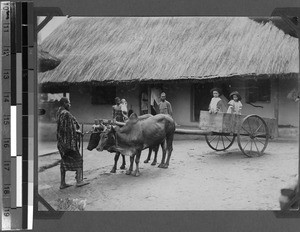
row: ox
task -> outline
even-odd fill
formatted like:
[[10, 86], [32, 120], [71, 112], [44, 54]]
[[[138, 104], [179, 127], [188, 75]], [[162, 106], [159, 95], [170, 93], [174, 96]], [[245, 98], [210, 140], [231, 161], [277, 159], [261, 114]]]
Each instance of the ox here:
[[[100, 139], [100, 133], [103, 132], [104, 128], [105, 127], [100, 127], [102, 128], [98, 128], [98, 132], [94, 133], [91, 134], [89, 142], [87, 149], [90, 151], [91, 151], [97, 147], [99, 143]], [[148, 163], [151, 157], [152, 152], [153, 150], [155, 154], [153, 162], [152, 161], [151, 165], [156, 165], [157, 161], [157, 155], [159, 147], [159, 145], [154, 147], [149, 148], [148, 158], [144, 161], [144, 163]], [[115, 173], [117, 168], [117, 164], [120, 154], [119, 152], [116, 152], [114, 159], [114, 165], [111, 171], [111, 173]], [[144, 114], [146, 115], [138, 116], [139, 120], [144, 120], [153, 116], [150, 114]], [[125, 157], [126, 156], [122, 155], [123, 161], [121, 167], [120, 165], [120, 169], [125, 169], [126, 161], [125, 162]]]
[[[100, 134], [100, 141], [97, 150], [100, 151], [106, 150], [110, 152], [120, 152], [121, 154], [130, 156], [130, 166], [126, 173], [128, 175], [132, 174], [135, 176], [140, 176], [139, 165], [141, 151], [147, 148], [153, 148], [158, 146], [161, 144], [163, 151], [162, 159], [159, 168], [168, 168], [171, 155], [173, 148], [173, 140], [175, 129], [175, 124], [173, 120], [170, 116], [161, 114], [142, 119], [133, 114], [129, 117], [129, 121], [121, 128], [117, 127], [116, 128], [112, 127], [108, 130]], [[133, 173], [133, 165], [134, 159], [135, 157], [136, 168]], [[167, 160], [166, 157], [166, 153], [168, 153]]]
[[[87, 149], [90, 151], [91, 151], [97, 147], [99, 143], [100, 139], [100, 137], [101, 131], [94, 133], [91, 134]], [[114, 165], [110, 172], [113, 173], [115, 173], [117, 168], [117, 164], [120, 154], [119, 152], [116, 152], [114, 159]], [[120, 169], [125, 169], [126, 161], [125, 162], [125, 157], [126, 156], [122, 155], [122, 166], [121, 164]]]

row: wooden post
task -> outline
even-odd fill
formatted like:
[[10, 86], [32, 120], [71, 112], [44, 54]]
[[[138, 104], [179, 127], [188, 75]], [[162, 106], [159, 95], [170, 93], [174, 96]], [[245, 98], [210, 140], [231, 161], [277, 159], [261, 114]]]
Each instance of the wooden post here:
[[[300, 101], [298, 101], [298, 116], [299, 120], [298, 125], [298, 187], [298, 198], [300, 198]], [[300, 66], [300, 28], [297, 32], [298, 38], [298, 43], [299, 55], [298, 53], [299, 59], [299, 68]], [[300, 71], [298, 74], [298, 97], [300, 94]], [[298, 206], [300, 205], [299, 203], [300, 201], [298, 201]]]
[[274, 113], [275, 123], [274, 136], [277, 137], [279, 136], [279, 132], [278, 128], [279, 122], [279, 96], [280, 98], [279, 93], [279, 79], [277, 76], [276, 79], [275, 78], [273, 86], [274, 94]]
[[[84, 125], [82, 122], [82, 128], [81, 129], [82, 135], [80, 136], [81, 138], [81, 154], [83, 160], [83, 142], [84, 136], [83, 132], [84, 134], [83, 129]], [[83, 166], [82, 169], [82, 181], [84, 179], [83, 174]]]
[[151, 88], [149, 84], [148, 86], [148, 91], [147, 96], [148, 94], [148, 114], [151, 114]]

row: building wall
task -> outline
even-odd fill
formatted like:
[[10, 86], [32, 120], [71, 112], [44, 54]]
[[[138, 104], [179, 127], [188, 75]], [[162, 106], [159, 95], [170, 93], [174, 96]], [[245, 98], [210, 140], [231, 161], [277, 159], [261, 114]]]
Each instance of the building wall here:
[[[82, 91], [79, 86], [70, 88], [71, 112], [77, 119], [80, 123], [91, 124], [85, 127], [85, 131], [93, 125], [94, 119], [100, 118], [111, 119], [112, 107], [111, 105], [92, 105], [90, 93], [87, 91]], [[198, 126], [198, 122], [193, 122], [192, 119], [192, 97], [192, 84], [181, 84], [165, 84], [163, 87], [167, 95], [167, 100], [172, 104], [173, 112], [173, 116], [176, 123], [182, 126], [191, 126], [197, 128]], [[299, 116], [298, 111], [298, 104], [286, 97], [292, 89], [297, 88], [297, 79], [290, 79], [286, 80], [282, 79], [279, 82], [280, 97], [279, 104], [279, 125], [290, 125], [298, 127]], [[244, 82], [239, 81], [230, 83], [231, 89], [239, 91], [242, 97], [243, 109], [242, 114], [256, 114], [263, 117], [274, 118], [274, 111], [275, 93], [274, 82], [272, 83], [271, 100], [269, 103], [256, 102], [255, 104], [264, 107], [262, 108], [257, 108], [245, 103], [246, 86]], [[123, 85], [116, 88], [117, 96], [127, 99], [128, 105], [128, 109], [133, 109], [138, 115], [140, 112], [140, 96], [141, 86], [137, 85]], [[55, 136], [56, 127], [55, 123], [43, 123], [39, 122], [39, 138], [42, 140], [56, 140]]]
[[[269, 102], [256, 102], [252, 104], [254, 105], [247, 104], [245, 101], [246, 97], [246, 93], [247, 87], [245, 82], [239, 81], [232, 81], [230, 82], [231, 86], [230, 91], [238, 91], [243, 99], [241, 101], [243, 105], [242, 112], [243, 115], [247, 115], [254, 114], [258, 115], [262, 117], [270, 118], [274, 118], [274, 92], [272, 88], [271, 91], [271, 101]], [[273, 85], [271, 81], [271, 89]], [[259, 107], [254, 107], [257, 106]]]
[[190, 120], [192, 120], [192, 93], [191, 95], [192, 89], [192, 85], [190, 84], [179, 84], [181, 83], [177, 84], [164, 85], [164, 88], [167, 96], [167, 100], [171, 103], [173, 111], [173, 117], [176, 123], [180, 125], [187, 126], [198, 126], [198, 122], [194, 122]]
[[[173, 116], [175, 120], [179, 125], [190, 126], [197, 126], [198, 122], [192, 122], [192, 84], [165, 84], [163, 87], [167, 95], [167, 100], [171, 103], [173, 110]], [[80, 88], [75, 86], [70, 88], [71, 111], [75, 116], [79, 122], [93, 123], [95, 118], [100, 118], [111, 119], [112, 105], [92, 105], [90, 93], [87, 91], [80, 91]], [[298, 104], [287, 98], [288, 93], [296, 86], [297, 88], [297, 79], [281, 79], [279, 82], [279, 125], [289, 125], [298, 126]], [[243, 108], [242, 113], [247, 115], [250, 114], [255, 114], [269, 118], [274, 118], [274, 108], [276, 93], [275, 95], [276, 88], [273, 80], [272, 79], [271, 102], [257, 102], [252, 104], [261, 107], [255, 107], [245, 102], [246, 88], [245, 83], [240, 81], [232, 82], [230, 83], [232, 92], [234, 90], [238, 90], [242, 97]], [[141, 87], [135, 84], [133, 85], [128, 85], [118, 86], [116, 90], [118, 97], [127, 99], [128, 105], [128, 110], [131, 109], [138, 114], [140, 113], [140, 95]]]
[[[289, 78], [290, 79], [280, 79], [279, 82], [279, 125], [290, 125], [298, 127], [299, 116], [298, 113], [298, 104], [291, 100], [287, 98], [288, 93], [295, 88], [297, 89], [297, 79], [293, 79]], [[237, 90], [241, 94], [243, 107], [242, 114], [248, 115], [249, 114], [256, 114], [263, 117], [271, 118], [275, 118], [274, 106], [276, 99], [276, 90], [277, 92], [276, 84], [276, 80], [271, 80], [271, 101], [267, 103], [265, 102], [257, 102], [252, 104], [263, 107], [262, 108], [253, 106], [245, 102], [246, 94], [246, 87], [244, 82], [236, 81], [231, 82], [232, 87], [233, 86], [232, 90]]]
[[292, 125], [298, 127], [299, 127], [299, 114], [298, 110], [299, 104], [287, 98], [287, 96], [293, 89], [297, 89], [298, 83], [297, 79], [280, 79], [279, 84], [280, 91], [279, 104], [280, 102], [279, 109], [279, 125]]
[[70, 111], [76, 118], [80, 123], [84, 122], [85, 123], [93, 123], [95, 118], [96, 119], [101, 118], [110, 119], [112, 114], [112, 105], [92, 105], [91, 102], [91, 96], [89, 91], [83, 91], [80, 87], [74, 86], [75, 87], [70, 87], [70, 95], [71, 107]]

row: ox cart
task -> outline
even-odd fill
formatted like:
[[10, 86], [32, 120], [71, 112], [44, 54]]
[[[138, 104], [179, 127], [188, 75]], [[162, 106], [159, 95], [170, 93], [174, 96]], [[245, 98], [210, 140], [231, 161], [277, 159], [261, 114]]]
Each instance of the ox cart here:
[[189, 134], [204, 135], [207, 143], [209, 147], [216, 151], [224, 151], [231, 147], [237, 137], [238, 145], [243, 154], [249, 157], [262, 156], [268, 144], [269, 140], [273, 138], [275, 133], [275, 119], [263, 118], [257, 115], [242, 115], [222, 113], [211, 114], [207, 111], [200, 111], [199, 124], [199, 130], [190, 130], [177, 128], [175, 133], [180, 134]]
[[[275, 133], [275, 119], [265, 118], [255, 115], [242, 115], [222, 113], [211, 114], [207, 111], [200, 111], [199, 124], [199, 128], [195, 129], [188, 129], [176, 128], [175, 133], [180, 134], [203, 135], [209, 147], [216, 151], [224, 151], [230, 148], [233, 144], [236, 138], [237, 138], [238, 145], [243, 154], [248, 157], [255, 157], [263, 155], [264, 152], [268, 144], [269, 140], [273, 138]], [[104, 124], [112, 124], [111, 120], [102, 119]], [[116, 125], [122, 126], [126, 123], [119, 122], [115, 122]]]

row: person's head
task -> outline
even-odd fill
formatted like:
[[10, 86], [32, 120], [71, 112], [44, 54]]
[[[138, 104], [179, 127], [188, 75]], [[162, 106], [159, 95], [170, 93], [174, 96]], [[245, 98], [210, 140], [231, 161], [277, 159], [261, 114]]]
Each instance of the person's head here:
[[62, 97], [59, 102], [60, 106], [65, 108], [66, 110], [70, 110], [71, 104], [68, 98], [66, 97]]
[[222, 94], [220, 89], [218, 88], [214, 88], [210, 90], [212, 91], [211, 92], [212, 96], [216, 98], [217, 97], [221, 96], [221, 94]]
[[220, 95], [218, 91], [214, 90], [216, 91], [213, 91], [213, 97], [216, 97], [214, 98], [219, 97], [219, 95]]
[[115, 99], [115, 104], [119, 105], [120, 103], [120, 99], [121, 98], [117, 97]]
[[124, 99], [121, 99], [121, 104], [126, 104], [128, 102]]
[[241, 98], [240, 94], [236, 91], [235, 91], [230, 94], [230, 98], [235, 101], [236, 101], [236, 102], [241, 100]]
[[232, 96], [233, 100], [237, 102], [238, 100], [238, 99], [237, 95], [234, 95]]
[[166, 96], [165, 92], [162, 92], [161, 95], [161, 100], [164, 101], [166, 100]]

